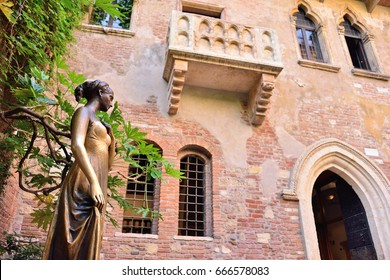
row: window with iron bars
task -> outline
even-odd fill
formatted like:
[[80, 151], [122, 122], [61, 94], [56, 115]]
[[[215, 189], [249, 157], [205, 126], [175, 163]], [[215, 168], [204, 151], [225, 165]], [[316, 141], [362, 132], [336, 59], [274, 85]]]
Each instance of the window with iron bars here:
[[371, 70], [364, 47], [361, 32], [352, 26], [351, 22], [345, 17], [344, 20], [341, 24], [344, 28], [344, 35], [348, 48], [351, 59], [354, 67], [360, 69]]
[[[126, 200], [136, 208], [143, 207], [147, 207], [157, 212], [159, 197], [158, 199], [160, 181], [153, 178], [148, 178], [145, 174], [135, 181], [128, 180], [126, 192]], [[122, 233], [156, 234], [157, 234], [157, 226], [158, 220], [157, 218], [151, 219], [150, 214], [144, 218], [141, 213], [137, 214], [130, 210], [125, 210], [123, 219], [122, 228]], [[139, 155], [134, 158], [140, 166], [145, 167], [147, 162], [147, 157], [143, 155]], [[133, 174], [139, 174], [142, 172], [140, 167], [129, 166], [129, 177]]]
[[296, 26], [296, 33], [301, 54], [302, 58], [319, 62], [325, 62], [322, 54], [317, 32], [316, 30], [317, 28], [316, 24], [309, 19], [302, 8], [299, 8], [299, 12], [295, 14]]
[[209, 167], [206, 160], [199, 156], [194, 154], [190, 154], [183, 157], [180, 162], [180, 169], [183, 173], [185, 178], [181, 180], [180, 187], [179, 208], [178, 231], [178, 235], [185, 236], [210, 236], [211, 210], [211, 193], [210, 178], [206, 178], [209, 174], [208, 169]]

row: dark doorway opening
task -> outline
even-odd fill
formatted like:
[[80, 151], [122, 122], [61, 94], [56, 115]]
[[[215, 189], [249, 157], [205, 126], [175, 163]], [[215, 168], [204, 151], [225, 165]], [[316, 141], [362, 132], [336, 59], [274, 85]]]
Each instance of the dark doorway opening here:
[[330, 260], [351, 260], [362, 259], [369, 260], [377, 258], [370, 231], [365, 210], [359, 198], [350, 185], [338, 175], [328, 170], [322, 173], [317, 179], [314, 186], [312, 196], [313, 213], [314, 214], [321, 259]]

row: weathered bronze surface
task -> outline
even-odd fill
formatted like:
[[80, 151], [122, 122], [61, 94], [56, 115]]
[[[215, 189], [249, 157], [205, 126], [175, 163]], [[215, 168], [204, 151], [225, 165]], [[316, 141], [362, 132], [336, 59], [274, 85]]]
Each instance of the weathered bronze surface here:
[[88, 260], [99, 259], [101, 245], [104, 216], [106, 207], [108, 172], [111, 167], [115, 153], [115, 140], [110, 126], [100, 121], [96, 115], [97, 111], [106, 111], [111, 107], [114, 94], [107, 83], [98, 80], [94, 81], [87, 81], [75, 89], [76, 101], [85, 96], [88, 101], [86, 105], [77, 109], [72, 118], [71, 131], [71, 147], [75, 160], [63, 184], [54, 216], [52, 221], [42, 259], [68, 259], [72, 260], [81, 259]]

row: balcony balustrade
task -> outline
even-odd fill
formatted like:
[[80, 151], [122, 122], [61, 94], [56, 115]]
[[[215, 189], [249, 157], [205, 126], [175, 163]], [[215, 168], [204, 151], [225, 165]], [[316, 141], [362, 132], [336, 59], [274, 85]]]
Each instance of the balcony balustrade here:
[[188, 85], [248, 94], [249, 116], [250, 122], [254, 125], [260, 125], [264, 119], [268, 106], [276, 78], [283, 68], [277, 38], [275, 31], [269, 28], [255, 27], [230, 22], [219, 19], [193, 14], [173, 11], [167, 41], [167, 46], [165, 66], [163, 77], [169, 84], [168, 96], [169, 104], [168, 114], [175, 115], [179, 109], [180, 99], [184, 85]]

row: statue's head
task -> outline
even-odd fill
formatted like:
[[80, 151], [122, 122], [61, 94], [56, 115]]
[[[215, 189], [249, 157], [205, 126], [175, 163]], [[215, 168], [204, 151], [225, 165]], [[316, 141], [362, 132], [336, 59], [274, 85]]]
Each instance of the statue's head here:
[[112, 106], [112, 102], [114, 97], [114, 93], [107, 83], [99, 80], [93, 81], [86, 81], [75, 89], [75, 97], [77, 102], [82, 98], [86, 98], [88, 102], [97, 99], [100, 104], [100, 111], [106, 111]]

